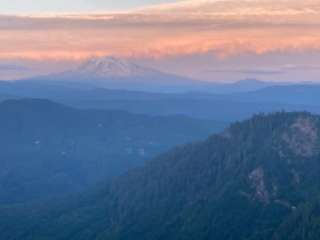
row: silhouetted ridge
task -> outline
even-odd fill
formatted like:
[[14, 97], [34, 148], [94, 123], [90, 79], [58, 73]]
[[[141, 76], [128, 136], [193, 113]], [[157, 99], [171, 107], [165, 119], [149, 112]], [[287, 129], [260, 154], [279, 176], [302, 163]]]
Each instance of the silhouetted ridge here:
[[53, 111], [59, 111], [61, 110], [70, 111], [72, 108], [66, 106], [46, 99], [39, 99], [25, 98], [23, 99], [12, 99], [6, 100], [0, 103], [0, 109], [6, 110], [13, 109], [17, 111], [21, 110], [22, 111], [26, 111], [30, 110], [42, 112]]

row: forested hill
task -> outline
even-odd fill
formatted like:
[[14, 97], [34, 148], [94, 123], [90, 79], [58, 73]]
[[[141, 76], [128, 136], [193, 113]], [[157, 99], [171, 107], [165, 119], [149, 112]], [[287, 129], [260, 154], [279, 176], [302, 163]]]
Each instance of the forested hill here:
[[38, 200], [67, 193], [81, 191], [100, 181], [105, 181], [121, 174], [132, 168], [142, 165], [148, 159], [176, 145], [204, 138], [212, 133], [223, 129], [224, 124], [213, 121], [205, 121], [181, 116], [155, 117], [138, 114], [132, 114], [121, 111], [91, 110], [80, 110], [67, 107], [47, 100], [35, 99], [23, 99], [21, 100], [10, 100], [0, 103], [0, 166], [0, 204], [24, 203], [33, 200]]
[[126, 240], [158, 240], [162, 239], [175, 240], [199, 240], [212, 239], [235, 240], [296, 240], [300, 239], [315, 240], [319, 238], [319, 231], [320, 147], [320, 117], [304, 113], [279, 113], [270, 115], [258, 115], [249, 120], [234, 124], [221, 134], [215, 135], [203, 142], [183, 146], [162, 155], [150, 162], [144, 167], [128, 173], [100, 191], [52, 208], [48, 206], [39, 210], [19, 212], [1, 209], [1, 239], [15, 239], [33, 240], [38, 239], [66, 239], [87, 240], [91, 239]]

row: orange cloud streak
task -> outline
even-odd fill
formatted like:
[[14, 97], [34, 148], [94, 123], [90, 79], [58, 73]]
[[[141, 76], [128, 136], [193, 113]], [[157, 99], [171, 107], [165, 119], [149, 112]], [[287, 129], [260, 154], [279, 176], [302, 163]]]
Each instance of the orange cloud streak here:
[[48, 59], [83, 59], [88, 57], [109, 55], [129, 57], [161, 57], [194, 54], [211, 52], [221, 57], [225, 57], [245, 53], [265, 54], [271, 52], [290, 52], [316, 50], [320, 50], [320, 0], [308, 0], [303, 2], [282, 0], [275, 6], [273, 0], [243, 1], [228, 0], [230, 1], [189, 1], [182, 3], [163, 5], [161, 7], [144, 9], [130, 13], [112, 14], [89, 14], [81, 15], [12, 17], [4, 16], [0, 17], [0, 59], [13, 59], [20, 58], [37, 60]]

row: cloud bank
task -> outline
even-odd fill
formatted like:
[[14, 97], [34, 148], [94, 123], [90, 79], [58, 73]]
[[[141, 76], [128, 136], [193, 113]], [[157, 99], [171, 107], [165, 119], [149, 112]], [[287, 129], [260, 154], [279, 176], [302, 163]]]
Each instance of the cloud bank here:
[[307, 0], [303, 1], [289, 0], [236, 0], [191, 0], [134, 10], [130, 12], [114, 13], [80, 13], [14, 16], [0, 16], [0, 59], [30, 59], [34, 60], [53, 59], [72, 59], [77, 60], [95, 56], [111, 55], [124, 57], [147, 58], [159, 58], [197, 54], [211, 53], [220, 58], [225, 58], [248, 53], [258, 55], [272, 53], [302, 52], [320, 50], [320, 0]]

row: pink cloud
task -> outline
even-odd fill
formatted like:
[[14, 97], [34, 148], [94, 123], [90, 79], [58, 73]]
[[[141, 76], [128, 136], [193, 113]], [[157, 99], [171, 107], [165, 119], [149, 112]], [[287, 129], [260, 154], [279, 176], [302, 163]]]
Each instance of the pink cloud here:
[[225, 1], [208, 1], [186, 1], [149, 8], [141, 9], [132, 12], [122, 13], [70, 14], [60, 15], [26, 16], [0, 16], [0, 58], [5, 59], [23, 58], [28, 59], [81, 59], [96, 56], [110, 55], [130, 57], [150, 57], [159, 58], [169, 56], [177, 56], [211, 52], [220, 57], [228, 57], [245, 53], [263, 54], [273, 52], [296, 52], [320, 49], [320, 0], [297, 1], [293, 0], [279, 0], [276, 5], [274, 0], [238, 1], [233, 0]]

